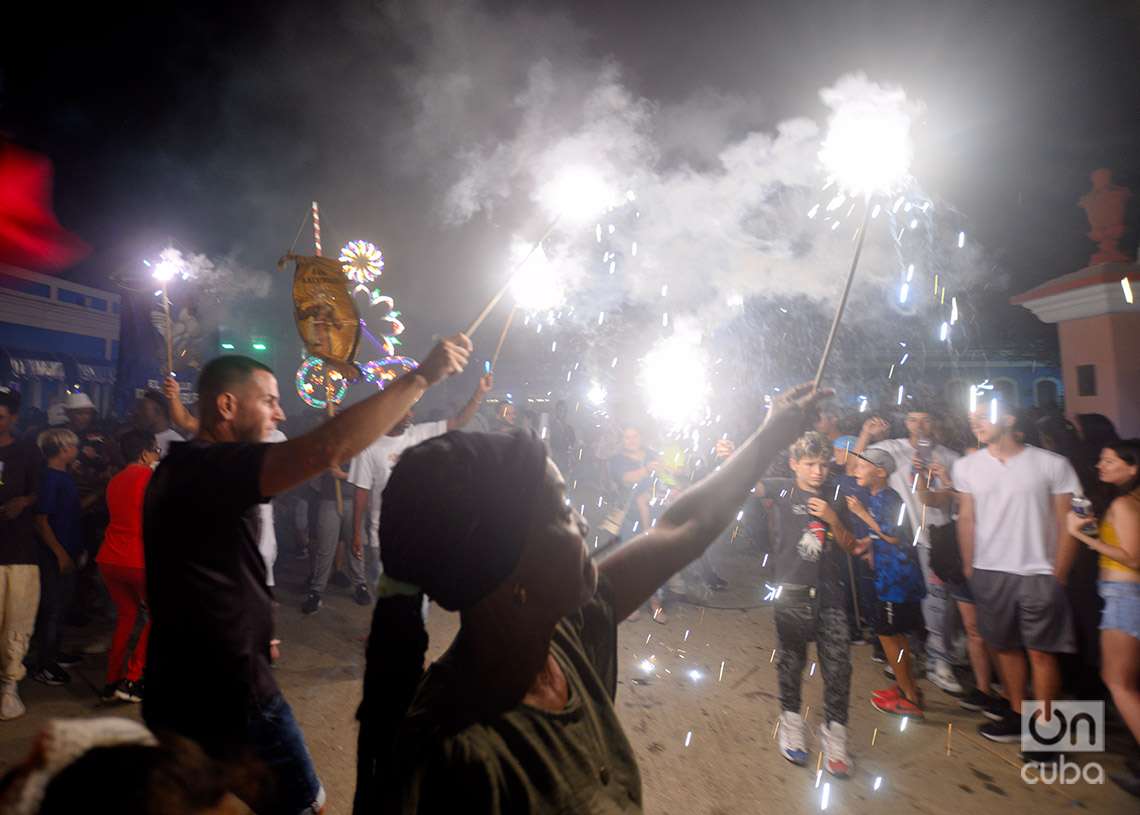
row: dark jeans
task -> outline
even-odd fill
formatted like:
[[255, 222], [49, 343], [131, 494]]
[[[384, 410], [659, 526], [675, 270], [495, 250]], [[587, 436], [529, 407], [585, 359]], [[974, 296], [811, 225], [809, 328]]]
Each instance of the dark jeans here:
[[47, 547], [41, 545], [39, 555], [40, 598], [32, 644], [35, 655], [35, 669], [56, 666], [61, 643], [63, 622], [74, 596], [76, 575], [74, 569], [66, 574], [61, 574], [57, 558]]
[[808, 641], [815, 639], [823, 679], [826, 721], [847, 726], [850, 686], [852, 670], [847, 612], [842, 608], [818, 608], [816, 600], [812, 599], [776, 600], [775, 619], [778, 641], [777, 669], [781, 710], [800, 713], [802, 708], [801, 697], [802, 676], [806, 661]]
[[272, 803], [259, 810], [264, 813], [288, 813], [292, 815], [308, 811], [316, 813], [323, 807], [325, 796], [300, 729], [287, 702], [282, 695], [278, 694], [249, 708], [247, 719], [248, 742], [258, 758], [268, 769], [273, 781]]

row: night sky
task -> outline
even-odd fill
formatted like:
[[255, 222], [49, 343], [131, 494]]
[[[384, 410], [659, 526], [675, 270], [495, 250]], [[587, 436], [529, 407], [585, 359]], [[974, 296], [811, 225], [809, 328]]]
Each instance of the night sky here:
[[[267, 271], [290, 244], [310, 200], [320, 199], [329, 233], [326, 245], [366, 236], [382, 243], [390, 264], [385, 281], [415, 317], [409, 320], [410, 345], [463, 323], [494, 284], [492, 270], [519, 215], [515, 204], [452, 226], [437, 214], [446, 185], [441, 162], [407, 160], [426, 136], [412, 125], [424, 101], [408, 90], [416, 76], [442, 60], [431, 49], [476, 53], [509, 79], [526, 47], [494, 39], [503, 20], [514, 20], [512, 31], [571, 31], [573, 42], [559, 58], [616, 63], [630, 92], [664, 106], [702, 94], [734, 101], [717, 109], [718, 135], [738, 137], [792, 116], [825, 117], [816, 91], [850, 70], [900, 85], [927, 105], [914, 171], [928, 195], [959, 212], [971, 241], [985, 247], [992, 279], [981, 311], [1008, 330], [1043, 333], [1024, 310], [991, 305], [1046, 279], [1081, 268], [1092, 250], [1083, 213], [1075, 207], [1094, 167], [1111, 167], [1118, 183], [1140, 190], [1140, 3], [1087, 2], [865, 2], [589, 2], [473, 4], [481, 24], [466, 41], [436, 42], [428, 35], [432, 15], [449, 4], [330, 2], [150, 4], [126, 15], [104, 5], [67, 12], [45, 3], [7, 28], [0, 54], [0, 130], [9, 140], [45, 153], [56, 163], [55, 204], [60, 220], [94, 246], [95, 254], [65, 275], [97, 285], [173, 237], [182, 246]], [[658, 164], [708, 161], [699, 145], [673, 144], [664, 138]], [[1133, 201], [1123, 249], [1136, 250], [1138, 205]], [[510, 122], [471, 121], [483, 141]]]

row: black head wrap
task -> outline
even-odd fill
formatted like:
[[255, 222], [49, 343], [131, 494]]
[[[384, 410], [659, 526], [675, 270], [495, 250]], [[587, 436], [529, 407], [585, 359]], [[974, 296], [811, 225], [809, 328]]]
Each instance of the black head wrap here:
[[443, 607], [454, 612], [473, 605], [501, 584], [517, 565], [528, 532], [536, 498], [544, 479], [547, 451], [541, 440], [531, 431], [516, 430], [508, 433], [473, 433], [451, 432], [404, 451], [384, 490], [379, 535], [384, 572], [390, 578], [416, 586]]

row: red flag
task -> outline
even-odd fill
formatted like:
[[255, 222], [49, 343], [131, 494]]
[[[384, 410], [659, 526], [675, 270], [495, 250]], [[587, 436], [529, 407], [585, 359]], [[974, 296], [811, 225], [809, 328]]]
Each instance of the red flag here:
[[43, 272], [56, 272], [75, 264], [90, 252], [90, 247], [77, 236], [65, 230], [56, 220], [51, 203], [52, 165], [47, 158], [11, 145], [0, 145], [0, 263]]

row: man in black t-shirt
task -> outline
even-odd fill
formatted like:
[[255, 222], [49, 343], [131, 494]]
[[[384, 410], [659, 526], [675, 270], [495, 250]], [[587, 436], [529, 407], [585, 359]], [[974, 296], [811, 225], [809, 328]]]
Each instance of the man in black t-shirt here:
[[266, 583], [266, 564], [258, 549], [260, 504], [333, 466], [346, 462], [393, 426], [432, 384], [464, 368], [472, 345], [463, 335], [439, 343], [418, 368], [309, 433], [278, 444], [261, 443], [285, 417], [279, 406], [277, 380], [267, 367], [251, 359], [231, 355], [210, 361], [199, 376], [200, 427], [194, 441], [173, 444], [152, 478], [145, 497], [143, 527], [148, 599], [152, 617], [143, 712], [145, 721], [154, 731], [172, 731], [199, 742], [208, 753], [220, 759], [255, 758], [267, 766], [272, 783], [259, 800], [246, 802], [258, 813], [321, 811], [325, 798], [302, 735], [270, 671], [270, 643], [273, 637], [272, 594]]
[[27, 674], [23, 663], [33, 630], [39, 602], [38, 544], [34, 532], [34, 512], [42, 460], [34, 443], [17, 440], [13, 432], [20, 405], [20, 393], [0, 386], [0, 720], [14, 719], [24, 714], [25, 708], [18, 694], [17, 683]]
[[795, 764], [805, 764], [808, 753], [801, 710], [801, 684], [809, 640], [815, 640], [825, 688], [825, 719], [820, 728], [824, 763], [829, 773], [841, 777], [849, 776], [852, 764], [845, 750], [851, 670], [844, 570], [841, 550], [851, 550], [855, 541], [843, 519], [844, 512], [827, 480], [832, 456], [832, 443], [823, 433], [809, 432], [792, 444], [789, 460], [794, 479], [761, 479], [755, 493], [772, 501], [776, 519], [775, 537], [771, 555], [776, 586], [772, 591], [779, 650], [777, 663], [781, 708], [778, 736], [781, 755]]

